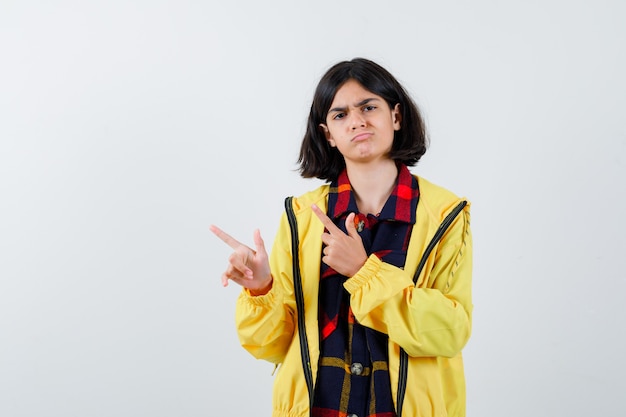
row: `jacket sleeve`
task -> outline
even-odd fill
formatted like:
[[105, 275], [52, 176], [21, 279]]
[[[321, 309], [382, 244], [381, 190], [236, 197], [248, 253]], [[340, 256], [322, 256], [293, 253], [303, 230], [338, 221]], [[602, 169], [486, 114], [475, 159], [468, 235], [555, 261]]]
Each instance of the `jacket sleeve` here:
[[434, 356], [455, 357], [465, 345], [470, 336], [472, 307], [471, 294], [472, 264], [472, 243], [469, 222], [469, 208], [465, 208], [457, 217], [431, 254], [424, 271], [425, 277], [416, 288], [411, 273], [383, 262], [373, 254], [358, 273], [346, 281], [344, 286], [351, 295], [351, 306], [357, 320], [364, 325], [387, 334], [392, 341], [402, 347], [409, 356]]
[[255, 357], [274, 363], [282, 362], [292, 340], [294, 332], [294, 312], [293, 305], [287, 301], [293, 290], [293, 285], [288, 285], [291, 281], [291, 256], [289, 244], [289, 227], [284, 214], [270, 256], [270, 264], [272, 275], [274, 280], [272, 288], [267, 294], [260, 296], [253, 296], [244, 288], [237, 300], [235, 318], [237, 331], [241, 345]]

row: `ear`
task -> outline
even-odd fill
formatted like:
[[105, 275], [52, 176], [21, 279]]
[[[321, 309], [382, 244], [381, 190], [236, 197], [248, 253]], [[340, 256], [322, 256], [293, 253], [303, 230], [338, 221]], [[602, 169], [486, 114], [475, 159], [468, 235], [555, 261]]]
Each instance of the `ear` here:
[[326, 124], [322, 123], [320, 123], [319, 126], [320, 129], [324, 134], [327, 141], [331, 147], [336, 147], [336, 144], [330, 133], [330, 132]]
[[392, 115], [393, 121], [394, 130], [397, 131], [401, 129], [402, 115], [400, 109], [400, 103], [397, 103], [394, 107], [392, 111]]

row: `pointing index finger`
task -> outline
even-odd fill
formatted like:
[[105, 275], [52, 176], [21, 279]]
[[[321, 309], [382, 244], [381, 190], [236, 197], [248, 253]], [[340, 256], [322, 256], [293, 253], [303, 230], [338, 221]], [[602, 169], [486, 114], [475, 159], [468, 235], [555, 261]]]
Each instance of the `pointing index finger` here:
[[334, 234], [339, 233], [343, 233], [333, 222], [325, 213], [323, 213], [318, 206], [314, 204], [311, 206], [313, 211], [329, 232], [329, 233]]
[[216, 226], [211, 224], [210, 229], [219, 239], [220, 239], [233, 249], [236, 249], [243, 244], [234, 238]]

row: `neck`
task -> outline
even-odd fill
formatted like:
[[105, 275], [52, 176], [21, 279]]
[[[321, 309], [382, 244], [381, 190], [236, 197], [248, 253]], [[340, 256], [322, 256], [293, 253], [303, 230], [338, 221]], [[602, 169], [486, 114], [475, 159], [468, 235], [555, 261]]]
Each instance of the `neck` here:
[[387, 160], [382, 163], [375, 166], [364, 164], [347, 166], [347, 171], [359, 211], [365, 214], [379, 214], [394, 188], [398, 172], [397, 166], [393, 160]]

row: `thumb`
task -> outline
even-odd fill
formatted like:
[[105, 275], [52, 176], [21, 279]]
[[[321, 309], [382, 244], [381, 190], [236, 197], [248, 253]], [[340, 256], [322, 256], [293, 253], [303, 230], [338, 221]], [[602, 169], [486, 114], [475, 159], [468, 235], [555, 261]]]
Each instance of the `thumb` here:
[[259, 229], [255, 229], [253, 236], [253, 238], [256, 250], [257, 253], [261, 252], [262, 254], [266, 254], [266, 251], [263, 239], [262, 240], [261, 234]]
[[351, 213], [346, 217], [346, 221], [345, 226], [349, 236], [354, 237], [359, 237], [355, 224], [355, 217], [356, 217], [355, 213]]

